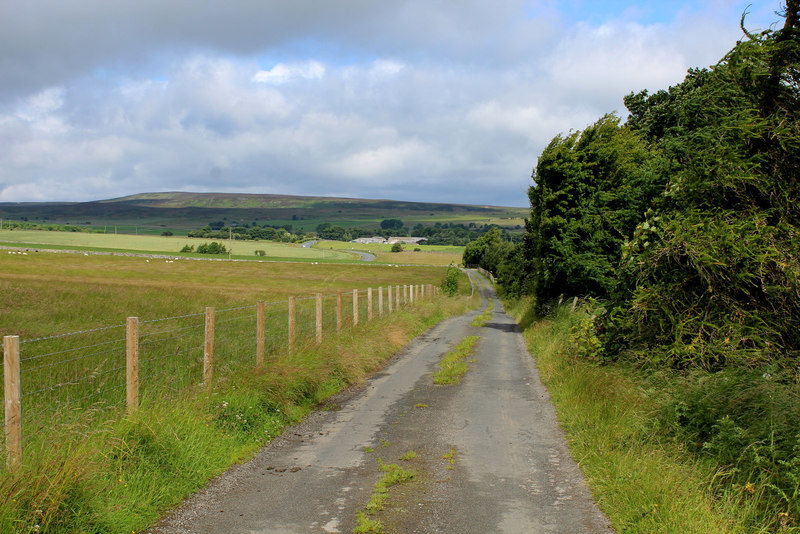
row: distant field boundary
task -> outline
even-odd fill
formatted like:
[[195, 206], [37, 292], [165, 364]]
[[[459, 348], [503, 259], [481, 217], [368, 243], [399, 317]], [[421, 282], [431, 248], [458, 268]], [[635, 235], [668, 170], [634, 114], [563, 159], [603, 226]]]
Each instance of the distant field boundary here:
[[[208, 257], [190, 256], [175, 254], [121, 251], [85, 250], [74, 248], [48, 248], [48, 244], [41, 247], [30, 244], [22, 244], [18, 245], [0, 245], [0, 250], [23, 253], [59, 253], [81, 255], [92, 255], [126, 257], [138, 257], [150, 259], [177, 260], [204, 261], [245, 262], [268, 263], [299, 263], [303, 264], [316, 263], [329, 263], [383, 266], [392, 265], [400, 267], [435, 267], [440, 266], [435, 264], [415, 263], [387, 263], [361, 260], [354, 257], [352, 261], [320, 259], [316, 260], [292, 258], [279, 258], [269, 259], [255, 258], [251, 259], [219, 257], [209, 255]], [[343, 249], [336, 252], [352, 253], [350, 251]]]
[[70, 423], [88, 419], [98, 420], [120, 411], [131, 413], [138, 409], [142, 395], [168, 396], [190, 387], [207, 388], [237, 371], [263, 368], [271, 356], [322, 343], [323, 338], [439, 295], [439, 288], [429, 284], [419, 285], [391, 285], [325, 295], [318, 293], [270, 303], [260, 301], [253, 305], [219, 310], [209, 306], [201, 313], [144, 321], [130, 316], [124, 324], [21, 341], [17, 335], [3, 336], [3, 424], [7, 465], [12, 468], [21, 464], [25, 445], [36, 440], [46, 440], [53, 429], [68, 427]]
[[17, 252], [32, 252], [57, 253], [130, 257], [140, 257], [152, 259], [179, 260], [210, 261], [259, 262], [268, 263], [272, 262], [289, 263], [309, 263], [310, 260], [302, 260], [290, 258], [282, 259], [248, 259], [207, 256], [209, 257], [187, 256], [173, 254], [138, 252], [113, 251], [70, 249], [66, 248], [62, 249], [45, 248], [48, 246], [39, 247], [28, 244], [22, 245], [16, 246], [0, 245], [0, 250], [5, 250]]

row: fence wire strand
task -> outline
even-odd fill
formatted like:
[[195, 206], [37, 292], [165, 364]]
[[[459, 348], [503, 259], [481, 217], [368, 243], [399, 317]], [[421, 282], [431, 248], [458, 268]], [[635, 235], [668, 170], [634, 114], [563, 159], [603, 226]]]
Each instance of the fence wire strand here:
[[[49, 429], [90, 418], [101, 418], [108, 410], [124, 410], [126, 399], [126, 325], [115, 325], [20, 341], [19, 358], [23, 435], [26, 442], [44, 437]], [[184, 315], [140, 321], [137, 341], [140, 394], [167, 396], [203, 382], [206, 313]], [[322, 302], [320, 330], [323, 337], [353, 326], [357, 316], [358, 325], [369, 321], [369, 289], [295, 297], [295, 344], [308, 344], [317, 340], [317, 298]], [[256, 366], [258, 305], [248, 305], [216, 310], [214, 320], [214, 377], [220, 377]], [[287, 348], [289, 341], [288, 300], [263, 303], [263, 348], [265, 365], [276, 352]], [[386, 285], [372, 291], [372, 320], [399, 309], [410, 302], [406, 286], [394, 285], [389, 292]], [[5, 402], [0, 407], [0, 429], [5, 427]], [[378, 306], [383, 301], [382, 315]]]

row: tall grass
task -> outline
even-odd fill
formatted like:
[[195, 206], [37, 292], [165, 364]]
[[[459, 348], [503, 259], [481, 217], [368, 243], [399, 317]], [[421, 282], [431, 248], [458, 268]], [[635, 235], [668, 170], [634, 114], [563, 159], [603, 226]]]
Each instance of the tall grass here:
[[32, 443], [26, 448], [24, 465], [0, 476], [0, 532], [108, 533], [137, 532], [153, 523], [159, 515], [233, 463], [247, 458], [289, 424], [299, 420], [315, 405], [343, 387], [361, 381], [415, 335], [449, 315], [463, 312], [474, 304], [474, 299], [440, 299], [427, 301], [330, 336], [320, 345], [308, 344], [291, 351], [276, 351], [261, 370], [233, 370], [219, 378], [212, 390], [191, 386], [168, 396], [153, 391], [145, 394], [139, 410], [127, 417], [118, 411], [100, 420], [87, 412], [47, 440]]

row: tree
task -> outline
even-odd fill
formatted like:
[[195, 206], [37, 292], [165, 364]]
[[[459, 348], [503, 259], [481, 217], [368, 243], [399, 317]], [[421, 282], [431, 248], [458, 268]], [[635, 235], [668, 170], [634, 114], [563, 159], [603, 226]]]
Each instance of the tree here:
[[615, 290], [617, 281], [616, 268], [623, 244], [631, 237], [636, 224], [663, 187], [664, 177], [652, 164], [651, 154], [640, 134], [620, 125], [618, 116], [606, 115], [583, 131], [555, 137], [541, 155], [532, 177], [535, 183], [529, 190], [531, 216], [527, 223], [525, 253], [532, 264], [533, 290], [541, 304], [563, 293], [607, 297]]
[[397, 219], [384, 219], [380, 224], [381, 228], [385, 230], [398, 230], [403, 228], [404, 224], [401, 220]]
[[783, 29], [766, 31], [740, 42], [719, 63], [704, 71], [690, 71], [685, 81], [654, 99], [641, 93], [625, 100], [632, 107], [631, 126], [648, 137], [669, 175], [664, 194], [637, 227], [632, 240], [624, 249], [619, 273], [624, 285], [605, 324], [605, 344], [608, 351], [664, 345], [674, 366], [698, 365], [712, 370], [738, 360], [781, 359], [800, 353], [800, 282], [800, 259], [796, 253], [800, 235], [800, 38], [797, 0], [787, 3], [787, 16]]
[[212, 242], [210, 243], [204, 243], [197, 246], [196, 251], [197, 253], [206, 254], [223, 254], [227, 252], [226, 248], [223, 244], [216, 242]]
[[493, 226], [490, 230], [476, 240], [466, 245], [463, 255], [463, 263], [466, 265], [476, 265], [493, 273], [496, 272], [498, 267], [513, 247], [510, 243], [502, 239], [500, 229]]

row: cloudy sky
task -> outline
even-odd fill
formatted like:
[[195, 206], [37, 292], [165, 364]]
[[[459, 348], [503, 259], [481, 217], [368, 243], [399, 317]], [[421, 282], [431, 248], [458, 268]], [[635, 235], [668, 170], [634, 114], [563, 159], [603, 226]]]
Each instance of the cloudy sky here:
[[541, 150], [557, 133], [584, 127], [608, 111], [627, 116], [621, 98], [630, 91], [663, 89], [682, 80], [688, 68], [713, 64], [740, 39], [739, 18], [750, 3], [747, 27], [762, 30], [777, 21], [781, 0], [257, 0], [0, 0], [0, 202], [98, 200], [143, 192], [168, 191], [271, 193], [526, 206], [531, 171]]

